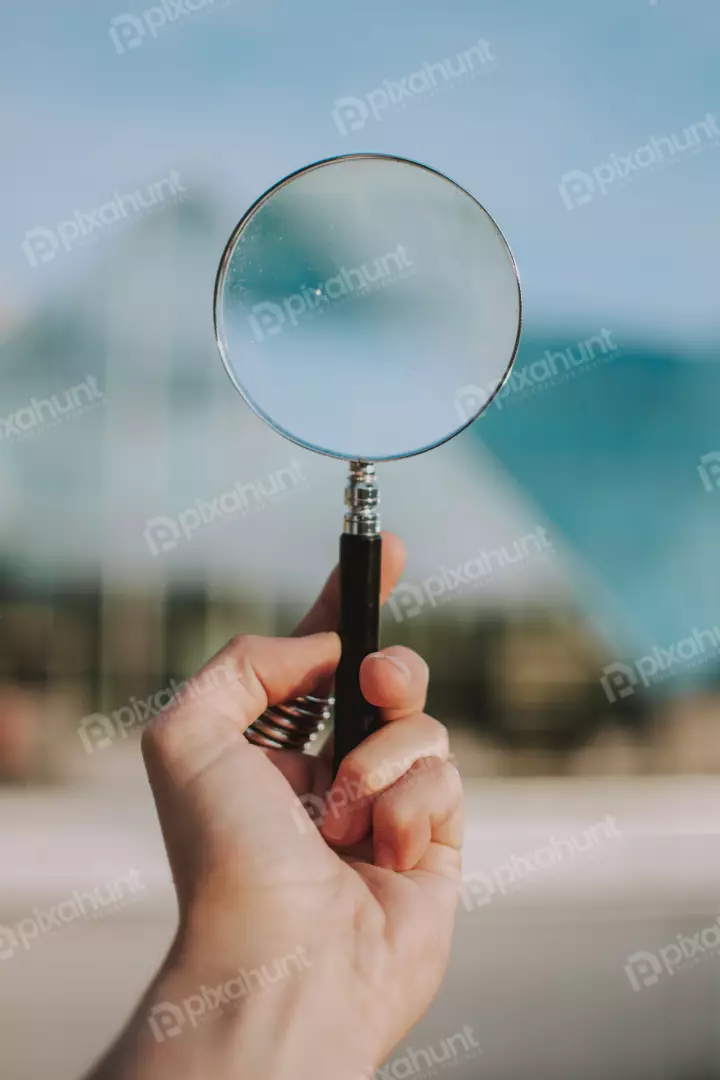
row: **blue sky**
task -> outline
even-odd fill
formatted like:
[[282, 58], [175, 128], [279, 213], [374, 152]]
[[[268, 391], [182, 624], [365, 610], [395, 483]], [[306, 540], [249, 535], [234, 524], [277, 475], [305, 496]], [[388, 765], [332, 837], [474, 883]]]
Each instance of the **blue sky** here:
[[[130, 190], [177, 169], [191, 189], [222, 197], [229, 221], [278, 176], [320, 157], [357, 150], [376, 150], [414, 157], [446, 172], [486, 204], [510, 239], [520, 267], [529, 317], [541, 320], [570, 315], [685, 344], [713, 339], [720, 328], [715, 298], [720, 246], [720, 216], [717, 212], [720, 144], [655, 171], [635, 171], [632, 182], [569, 212], [558, 193], [559, 178], [570, 169], [587, 169], [643, 145], [651, 135], [670, 135], [720, 108], [719, 10], [714, 0], [644, 0], [452, 3], [443, 11], [434, 2], [292, 3], [214, 0], [203, 12], [182, 15], [119, 56], [108, 34], [110, 19], [127, 12], [140, 16], [148, 3], [80, 0], [62, 5], [38, 0], [3, 14], [0, 24], [0, 85], [11, 108], [4, 122], [5, 173], [11, 187], [0, 215], [0, 286], [13, 300], [48, 291], [81, 267], [83, 256], [32, 272], [19, 246], [26, 230], [102, 204], [116, 190]], [[343, 138], [332, 119], [333, 102], [346, 95], [362, 97], [382, 85], [470, 47], [483, 37], [496, 60], [488, 72], [402, 109], [394, 107]]]

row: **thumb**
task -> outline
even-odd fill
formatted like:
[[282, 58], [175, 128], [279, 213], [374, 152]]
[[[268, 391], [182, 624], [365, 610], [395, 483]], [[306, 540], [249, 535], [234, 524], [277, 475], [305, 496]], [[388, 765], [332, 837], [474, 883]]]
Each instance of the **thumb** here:
[[268, 706], [310, 692], [319, 678], [332, 674], [340, 657], [340, 643], [337, 635], [329, 632], [291, 639], [242, 636], [231, 641], [145, 729], [142, 742], [143, 755], [182, 906], [219, 873], [245, 887], [273, 885], [312, 856], [323, 861], [324, 872], [332, 855], [311, 823], [289, 784], [262, 751], [245, 740], [244, 731]]

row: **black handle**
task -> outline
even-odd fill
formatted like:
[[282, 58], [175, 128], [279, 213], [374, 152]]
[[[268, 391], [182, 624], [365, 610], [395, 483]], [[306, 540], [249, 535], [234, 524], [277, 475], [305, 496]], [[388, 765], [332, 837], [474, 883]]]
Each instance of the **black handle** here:
[[345, 756], [378, 727], [377, 708], [366, 701], [361, 692], [359, 682], [359, 668], [364, 658], [379, 648], [380, 577], [382, 541], [380, 535], [367, 536], [343, 534], [340, 540], [340, 632], [342, 652], [335, 683], [334, 738], [334, 775]]

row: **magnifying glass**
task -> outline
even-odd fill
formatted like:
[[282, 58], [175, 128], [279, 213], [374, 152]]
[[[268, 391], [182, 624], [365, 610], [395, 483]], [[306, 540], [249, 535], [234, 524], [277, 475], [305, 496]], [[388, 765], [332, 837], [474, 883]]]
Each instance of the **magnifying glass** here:
[[[218, 348], [230, 378], [249, 406], [276, 431], [302, 447], [349, 462], [344, 529], [340, 541], [341, 657], [334, 685], [334, 767], [378, 725], [377, 709], [366, 702], [359, 687], [359, 668], [365, 656], [378, 649], [381, 544], [375, 464], [420, 454], [448, 441], [475, 420], [505, 383], [520, 341], [521, 297], [517, 269], [507, 242], [491, 216], [470, 194], [441, 173], [411, 160], [376, 154], [352, 154], [317, 162], [297, 171], [273, 186], [250, 207], [232, 234], [221, 259], [213, 300]], [[275, 747], [301, 747], [329, 712], [329, 700], [311, 696], [271, 709], [246, 733], [252, 742]], [[433, 516], [433, 493], [429, 486], [416, 494]]]

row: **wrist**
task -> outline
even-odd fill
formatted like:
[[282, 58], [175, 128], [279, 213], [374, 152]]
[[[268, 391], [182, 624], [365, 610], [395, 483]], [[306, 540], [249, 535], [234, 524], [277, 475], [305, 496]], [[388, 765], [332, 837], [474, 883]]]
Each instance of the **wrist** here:
[[[185, 942], [176, 942], [159, 976], [138, 1013], [138, 1032], [151, 1065], [147, 1076], [153, 1080], [175, 1080], [253, 1080], [260, 1075], [266, 1080], [357, 1080], [370, 1076], [378, 1062], [362, 1023], [342, 991], [348, 984], [340, 967], [314, 957], [301, 943], [260, 962], [256, 955], [250, 955], [246, 962], [216, 963]], [[145, 1080], [145, 1073], [134, 1072], [132, 1079]]]

